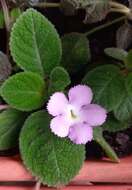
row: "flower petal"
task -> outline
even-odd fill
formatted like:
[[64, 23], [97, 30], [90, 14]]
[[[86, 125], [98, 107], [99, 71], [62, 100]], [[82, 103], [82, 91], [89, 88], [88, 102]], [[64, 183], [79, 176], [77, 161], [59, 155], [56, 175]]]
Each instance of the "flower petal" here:
[[63, 116], [59, 115], [61, 116], [57, 116], [51, 120], [50, 127], [53, 133], [60, 137], [64, 137], [68, 136], [69, 131], [70, 127], [69, 123], [67, 122], [66, 121]]
[[88, 123], [92, 126], [97, 126], [101, 125], [105, 122], [107, 117], [107, 113], [105, 109], [100, 106], [96, 104], [89, 104], [89, 105], [84, 107], [83, 109], [82, 107], [81, 116], [83, 119], [83, 121]]
[[70, 130], [68, 137], [72, 140], [70, 141], [72, 141], [77, 144], [86, 144], [87, 142], [92, 140], [93, 138], [93, 130], [91, 126], [90, 128], [90, 125], [84, 123], [81, 123], [77, 124], [71, 127]]
[[47, 105], [47, 109], [50, 115], [51, 114], [52, 116], [56, 116], [62, 114], [63, 114], [64, 111], [66, 106], [67, 106], [68, 102], [68, 101], [66, 97], [63, 93], [59, 92], [57, 92], [55, 93], [51, 96], [49, 101]]
[[88, 104], [92, 101], [93, 95], [91, 88], [87, 87], [89, 86], [83, 85], [78, 85], [70, 89], [68, 95], [70, 103], [76, 105], [80, 107]]

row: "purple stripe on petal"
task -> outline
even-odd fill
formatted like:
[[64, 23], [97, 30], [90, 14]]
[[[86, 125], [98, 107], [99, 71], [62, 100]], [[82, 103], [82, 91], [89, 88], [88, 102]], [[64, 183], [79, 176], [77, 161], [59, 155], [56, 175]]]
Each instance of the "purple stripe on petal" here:
[[93, 129], [94, 128], [90, 127], [90, 125], [82, 123], [78, 123], [80, 124], [77, 124], [71, 127], [70, 130], [68, 137], [69, 137], [71, 141], [72, 141], [76, 144], [86, 144], [87, 142], [92, 140], [93, 138]]
[[70, 89], [68, 95], [70, 103], [72, 104], [80, 107], [91, 103], [93, 96], [93, 94], [91, 88], [87, 87], [89, 86], [83, 85], [78, 85]]
[[81, 116], [83, 119], [83, 121], [88, 123], [92, 126], [97, 126], [101, 125], [105, 122], [107, 117], [107, 113], [105, 109], [100, 106], [96, 104], [90, 104], [88, 105], [83, 108], [82, 108], [81, 112]]
[[57, 116], [51, 120], [50, 127], [53, 133], [60, 137], [64, 137], [68, 136], [69, 131], [70, 127], [68, 122], [66, 121], [62, 115], [58, 116]]
[[47, 105], [47, 107], [48, 113], [52, 115], [52, 116], [56, 116], [62, 114], [63, 114], [65, 109], [68, 104], [68, 101], [66, 97], [63, 93], [59, 92], [57, 92], [55, 93], [51, 96], [49, 101]]

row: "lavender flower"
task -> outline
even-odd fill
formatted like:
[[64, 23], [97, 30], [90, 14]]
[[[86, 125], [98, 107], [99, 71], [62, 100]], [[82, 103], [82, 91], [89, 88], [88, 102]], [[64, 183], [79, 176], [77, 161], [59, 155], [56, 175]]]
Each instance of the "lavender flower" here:
[[105, 122], [107, 115], [106, 110], [100, 106], [96, 104], [91, 104], [91, 103], [93, 96], [92, 89], [85, 85], [77, 85], [69, 90], [68, 96], [68, 100], [67, 97], [61, 92], [57, 92], [52, 95], [48, 103], [47, 107], [48, 113], [55, 117], [51, 120], [50, 127], [53, 133], [60, 137], [69, 137], [74, 143], [79, 144], [85, 144], [93, 139], [93, 127], [101, 125]]

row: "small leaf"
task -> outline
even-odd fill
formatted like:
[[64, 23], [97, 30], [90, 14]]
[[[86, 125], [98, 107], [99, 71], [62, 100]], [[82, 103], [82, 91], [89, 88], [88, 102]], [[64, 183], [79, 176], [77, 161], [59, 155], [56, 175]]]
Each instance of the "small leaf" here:
[[53, 25], [41, 14], [33, 9], [29, 9], [25, 12], [19, 17], [14, 25], [11, 33], [10, 44], [11, 53], [15, 62], [23, 69], [26, 71], [31, 71], [40, 74], [44, 77], [44, 73], [48, 75], [54, 67], [58, 65], [60, 63], [61, 55], [61, 42], [57, 33]]
[[1, 95], [6, 102], [14, 108], [24, 111], [30, 111], [39, 108], [44, 104], [45, 96], [46, 96], [45, 91], [45, 84], [42, 78], [37, 74], [29, 72], [23, 72], [19, 73], [10, 77], [9, 79], [5, 81], [1, 88]]
[[128, 69], [132, 70], [132, 50], [130, 50], [127, 55], [124, 61], [127, 68]]
[[0, 29], [3, 29], [5, 25], [4, 16], [3, 12], [4, 11], [0, 10]]
[[120, 27], [117, 31], [116, 37], [116, 41], [117, 47], [122, 49], [126, 49], [131, 45], [132, 41], [132, 25], [127, 22], [128, 23], [126, 23]]
[[110, 10], [109, 1], [107, 0], [61, 0], [61, 7], [64, 13], [64, 14], [69, 15], [70, 15], [70, 16], [75, 14], [76, 12], [76, 10], [80, 9], [84, 9], [86, 14], [84, 22], [87, 23], [92, 23], [100, 21], [105, 18], [107, 14], [108, 14]]
[[88, 85], [92, 88], [94, 96], [94, 102], [99, 104], [106, 108], [108, 110], [106, 111], [111, 111], [120, 104], [121, 101], [123, 96], [124, 96], [124, 79], [120, 72], [119, 68], [113, 65], [105, 65], [98, 67], [87, 73], [83, 80], [83, 83]]
[[90, 61], [91, 57], [90, 49], [89, 46], [89, 42], [87, 38], [83, 34], [77, 33], [69, 33], [71, 34], [67, 34], [62, 37], [62, 51], [63, 49], [62, 58], [62, 64], [68, 71], [72, 73], [76, 73], [82, 66], [82, 64], [86, 64]]
[[12, 71], [12, 67], [9, 61], [7, 56], [3, 53], [0, 51], [0, 84], [6, 80], [8, 78]]
[[13, 8], [10, 13], [12, 23], [14, 23], [19, 16], [21, 15], [21, 9], [19, 8]]
[[110, 11], [109, 0], [86, 0], [89, 2], [89, 6], [88, 4], [85, 9], [86, 11], [86, 16], [84, 22], [85, 23], [93, 23], [101, 21], [101, 20], [105, 19], [105, 18], [109, 12]]
[[128, 123], [121, 122], [118, 120], [112, 115], [110, 115], [107, 119], [107, 120], [102, 126], [102, 127], [104, 131], [115, 132], [121, 131], [127, 129], [129, 127]]
[[0, 150], [6, 150], [12, 148], [14, 148], [18, 143], [18, 139], [19, 133], [25, 119], [25, 115], [24, 113], [13, 109], [9, 109], [9, 110], [4, 111], [0, 113]]
[[33, 113], [26, 121], [22, 130], [20, 137], [20, 147], [21, 155], [27, 168], [31, 171], [32, 175], [37, 177], [43, 184], [47, 184], [48, 186], [52, 186], [59, 187], [68, 183], [79, 171], [83, 163], [85, 154], [85, 150], [83, 145], [77, 145], [72, 143], [71, 141], [64, 138], [59, 138], [53, 134], [50, 130], [49, 126], [50, 122], [50, 119], [47, 113], [42, 111], [38, 111], [40, 112]]
[[126, 53], [128, 52], [122, 49], [118, 48], [111, 47], [113, 48], [107, 48], [104, 50], [105, 54], [111, 57], [120, 61], [123, 61], [124, 63], [125, 58], [126, 58], [128, 53]]
[[48, 88], [49, 94], [51, 94], [57, 91], [63, 91], [70, 83], [71, 82], [70, 79], [69, 75], [66, 70], [62, 67], [57, 67], [53, 69], [50, 76], [49, 90]]
[[94, 139], [102, 148], [105, 152], [108, 157], [113, 161], [118, 163], [119, 161], [119, 159], [115, 152], [112, 148], [106, 141], [103, 136], [103, 131], [101, 127], [96, 127], [98, 128], [94, 128]]
[[61, 0], [60, 3], [60, 7], [61, 11], [65, 14], [63, 15], [70, 16], [74, 16], [76, 13], [76, 8], [74, 4], [75, 3], [70, 0]]
[[125, 93], [122, 99], [122, 100], [119, 105], [115, 108], [114, 112], [115, 116], [119, 121], [124, 121], [122, 122], [126, 121], [129, 122], [127, 121], [132, 121], [132, 73], [131, 73], [126, 77], [124, 91]]

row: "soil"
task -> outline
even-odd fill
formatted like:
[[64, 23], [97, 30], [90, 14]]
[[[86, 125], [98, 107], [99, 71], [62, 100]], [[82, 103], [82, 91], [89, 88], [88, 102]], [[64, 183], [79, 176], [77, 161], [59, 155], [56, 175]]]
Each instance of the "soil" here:
[[[62, 35], [66, 33], [75, 32], [85, 32], [99, 25], [111, 20], [115, 19], [117, 16], [117, 14], [113, 14], [108, 16], [105, 20], [99, 23], [88, 25], [83, 24], [82, 20], [84, 19], [85, 12], [81, 11], [79, 12], [77, 16], [70, 17], [66, 17], [61, 13], [59, 9], [55, 8], [57, 9], [38, 10], [40, 11], [51, 20], [51, 21], [56, 27], [61, 36]], [[89, 37], [91, 50], [92, 52], [93, 58], [92, 62], [95, 63], [102, 61], [102, 56], [105, 61], [104, 50], [105, 48], [115, 46], [115, 33], [118, 28], [122, 23], [121, 21], [119, 24], [114, 25], [102, 30], [97, 33], [94, 34]], [[122, 132], [114, 133], [104, 133], [104, 136], [106, 139], [117, 153], [119, 157], [122, 157], [127, 155], [132, 154], [132, 128]], [[92, 157], [100, 157], [104, 156], [104, 152], [102, 150], [99, 145], [98, 146], [95, 142], [91, 142], [86, 145], [86, 149], [87, 153], [86, 156], [87, 158]], [[6, 52], [6, 45], [5, 40], [6, 42], [5, 30], [0, 30], [1, 41], [0, 46], [0, 51], [2, 51]], [[14, 148], [13, 150], [7, 151], [1, 151], [0, 154], [2, 156], [10, 156], [15, 154], [18, 153], [18, 148]], [[120, 0], [118, 1], [123, 3], [128, 4], [128, 0]], [[83, 75], [84, 75], [84, 71], [82, 72], [81, 70], [80, 78], [82, 74]]]
[[[115, 151], [120, 158], [123, 157], [127, 156], [132, 154], [132, 128], [127, 129], [127, 130], [115, 133], [112, 133], [104, 132], [104, 136], [106, 140], [111, 146]], [[86, 145], [86, 159], [96, 157], [96, 158], [100, 158], [102, 157], [106, 155], [99, 145], [95, 142], [91, 142]]]

